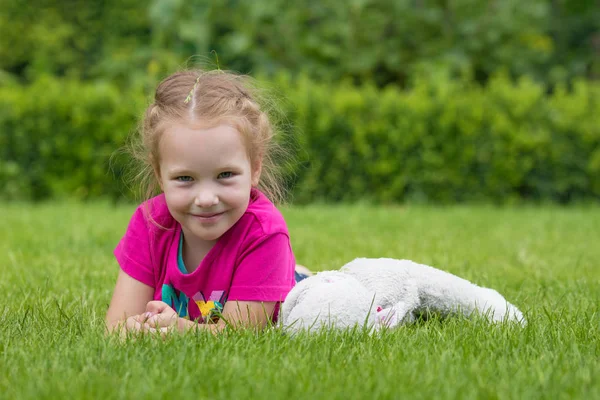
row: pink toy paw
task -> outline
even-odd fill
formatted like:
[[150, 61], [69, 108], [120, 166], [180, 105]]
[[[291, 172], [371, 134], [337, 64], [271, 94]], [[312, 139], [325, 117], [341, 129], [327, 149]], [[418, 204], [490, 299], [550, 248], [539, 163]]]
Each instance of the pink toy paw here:
[[399, 322], [396, 311], [393, 307], [382, 309], [381, 307], [377, 307], [377, 322], [380, 327], [392, 327], [396, 326]]

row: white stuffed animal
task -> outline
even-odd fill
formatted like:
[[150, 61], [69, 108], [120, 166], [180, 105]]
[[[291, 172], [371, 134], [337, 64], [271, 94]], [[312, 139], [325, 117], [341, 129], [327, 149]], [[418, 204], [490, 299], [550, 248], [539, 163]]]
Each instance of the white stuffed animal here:
[[495, 290], [484, 288], [444, 271], [410, 261], [385, 258], [376, 259], [358, 258], [347, 264], [338, 271], [325, 271], [300, 281], [287, 296], [281, 308], [282, 322], [285, 327], [293, 332], [303, 330], [314, 331], [323, 327], [344, 328], [359, 326], [378, 329], [384, 326], [391, 327], [413, 321], [417, 315], [431, 312], [446, 316], [457, 313], [469, 316], [476, 311], [495, 322], [511, 320], [525, 325], [525, 319], [520, 311]]

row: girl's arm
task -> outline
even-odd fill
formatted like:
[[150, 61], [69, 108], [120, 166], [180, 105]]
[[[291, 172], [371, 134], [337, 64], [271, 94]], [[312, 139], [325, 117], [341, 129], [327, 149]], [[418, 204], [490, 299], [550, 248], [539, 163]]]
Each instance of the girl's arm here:
[[112, 332], [116, 328], [120, 326], [127, 330], [142, 330], [142, 326], [134, 317], [146, 311], [146, 306], [153, 298], [154, 292], [154, 288], [138, 281], [120, 270], [111, 302], [106, 315], [106, 324], [108, 332]]
[[222, 314], [225, 321], [235, 327], [252, 328], [256, 328], [261, 329], [266, 327], [272, 317], [277, 302], [238, 301], [230, 301], [226, 302]]
[[272, 316], [277, 302], [237, 301], [230, 300], [225, 305], [221, 317], [217, 323], [210, 323], [202, 324], [179, 317], [175, 311], [165, 303], [160, 301], [152, 301], [147, 304], [146, 313], [133, 317], [135, 321], [145, 327], [165, 331], [176, 328], [179, 331], [186, 331], [192, 329], [208, 330], [213, 333], [217, 333], [229, 325], [235, 328], [241, 328], [262, 329], [266, 327]]

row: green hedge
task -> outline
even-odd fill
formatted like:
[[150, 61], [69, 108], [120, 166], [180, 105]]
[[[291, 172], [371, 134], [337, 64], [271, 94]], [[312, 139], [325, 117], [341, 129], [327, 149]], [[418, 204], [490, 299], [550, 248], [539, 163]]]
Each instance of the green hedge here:
[[[122, 184], [114, 180], [115, 175], [109, 171], [109, 158], [135, 125], [136, 115], [143, 105], [134, 103], [122, 95], [117, 88], [105, 83], [85, 84], [75, 81], [60, 80], [44, 78], [27, 87], [13, 86], [0, 88], [0, 198], [39, 200], [65, 196], [83, 198], [97, 197], [107, 195], [116, 197], [123, 193]], [[122, 173], [117, 165], [116, 175]]]
[[304, 202], [316, 198], [335, 201], [365, 198], [384, 202], [407, 201], [445, 203], [467, 201], [488, 201], [503, 203], [523, 200], [534, 201], [568, 202], [600, 198], [600, 85], [579, 81], [568, 91], [562, 86], [549, 96], [543, 87], [524, 77], [514, 84], [506, 76], [498, 75], [484, 88], [465, 81], [453, 81], [441, 76], [430, 76], [419, 80], [410, 91], [401, 91], [391, 88], [380, 91], [371, 86], [363, 86], [360, 90], [348, 85], [333, 87], [314, 85], [307, 81], [300, 82], [290, 91], [299, 116], [295, 120], [304, 135], [304, 147], [310, 156], [309, 168], [302, 169], [295, 197]]
[[[325, 201], [425, 202], [438, 203], [481, 201], [501, 203], [520, 201], [546, 201], [563, 203], [600, 199], [600, 85], [583, 81], [576, 82], [569, 88], [558, 87], [550, 94], [541, 86], [526, 78], [514, 82], [502, 75], [495, 76], [486, 87], [436, 74], [417, 80], [409, 90], [402, 91], [394, 87], [379, 89], [371, 85], [360, 86], [316, 84], [306, 79], [291, 80], [282, 76], [274, 83], [289, 100], [287, 115], [297, 132], [300, 145], [293, 197], [296, 202]], [[117, 199], [130, 194], [121, 178], [123, 171], [122, 159], [117, 157], [109, 170], [109, 159], [135, 128], [136, 118], [143, 110], [146, 98], [141, 91], [123, 91], [106, 83], [92, 84], [46, 78], [26, 87], [10, 86], [0, 88], [0, 197], [7, 199], [41, 199], [63, 197], [91, 198], [105, 196]]]

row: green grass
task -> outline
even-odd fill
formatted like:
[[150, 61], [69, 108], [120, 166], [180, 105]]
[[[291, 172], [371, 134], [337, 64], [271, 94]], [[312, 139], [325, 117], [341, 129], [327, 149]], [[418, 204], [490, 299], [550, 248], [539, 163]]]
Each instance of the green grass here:
[[600, 208], [531, 208], [451, 207], [446, 208], [342, 206], [338, 207], [312, 206], [285, 209], [297, 260], [315, 270], [335, 269], [357, 256], [407, 258], [441, 268], [499, 292], [525, 312], [530, 323], [524, 328], [490, 325], [480, 320], [455, 319], [422, 322], [372, 337], [361, 331], [290, 337], [275, 329], [261, 334], [234, 331], [221, 336], [175, 336], [162, 340], [150, 337], [123, 343], [103, 337], [103, 321], [118, 269], [111, 252], [125, 229], [134, 206], [113, 207], [102, 203], [87, 205], [65, 203], [42, 205], [17, 204], [1, 205], [0, 260], [0, 398], [196, 398], [219, 399], [258, 398], [280, 399], [429, 398], [569, 399], [600, 398], [600, 316], [597, 310], [600, 303]]

